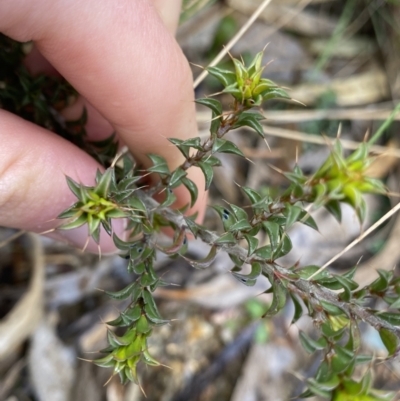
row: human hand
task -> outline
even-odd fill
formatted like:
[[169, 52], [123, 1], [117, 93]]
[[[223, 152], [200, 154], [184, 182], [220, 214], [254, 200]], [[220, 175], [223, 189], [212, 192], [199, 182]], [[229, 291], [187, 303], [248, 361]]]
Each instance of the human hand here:
[[[121, 0], [114, 2], [103, 0], [87, 0], [83, 2], [70, 2], [66, 0], [1, 0], [0, 5], [0, 32], [18, 41], [33, 41], [39, 53], [33, 53], [27, 61], [32, 69], [41, 70], [48, 68], [47, 62], [67, 79], [83, 97], [78, 103], [63, 114], [67, 117], [79, 117], [84, 103], [88, 110], [87, 132], [90, 139], [95, 140], [108, 135], [114, 130], [139, 161], [148, 166], [147, 153], [157, 153], [165, 157], [171, 168], [177, 167], [183, 160], [180, 152], [167, 141], [168, 137], [186, 139], [196, 135], [196, 124], [191, 72], [187, 62], [173, 36], [178, 21], [180, 0]], [[44, 129], [0, 109], [0, 225], [38, 232], [43, 232], [60, 225], [54, 218], [76, 200], [66, 184], [65, 175], [85, 185], [93, 185], [96, 170], [99, 166], [91, 157], [70, 143]], [[188, 175], [199, 187], [199, 200], [195, 207], [201, 218], [206, 200], [204, 192], [204, 179], [199, 169], [191, 169]], [[85, 228], [64, 232], [54, 231], [53, 236], [66, 239], [78, 246], [86, 242], [87, 232]], [[112, 240], [102, 234], [101, 245], [102, 252], [114, 251]], [[187, 204], [190, 198], [185, 188], [177, 188], [179, 205]], [[89, 249], [96, 250], [97, 246], [90, 242]]]

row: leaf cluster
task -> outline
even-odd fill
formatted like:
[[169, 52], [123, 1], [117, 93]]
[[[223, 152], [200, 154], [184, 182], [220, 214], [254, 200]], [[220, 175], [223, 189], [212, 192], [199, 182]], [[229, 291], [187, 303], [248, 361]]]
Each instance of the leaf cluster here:
[[[165, 159], [158, 155], [149, 155], [152, 165], [145, 172], [157, 176], [158, 185], [144, 189], [139, 186], [141, 174], [127, 154], [118, 164], [120, 171], [113, 167], [98, 175], [96, 187], [91, 188], [80, 186], [68, 178], [69, 186], [78, 198], [78, 202], [60, 217], [73, 218], [64, 228], [88, 223], [90, 235], [98, 241], [98, 228], [101, 224], [109, 234], [112, 230], [111, 218], [124, 217], [128, 222], [128, 239], [122, 240], [113, 233], [114, 243], [128, 261], [127, 269], [138, 277], [133, 284], [109, 296], [119, 299], [130, 298], [130, 305], [109, 326], [124, 327], [125, 335], [118, 337], [110, 331], [108, 348], [103, 351], [106, 355], [94, 363], [113, 368], [113, 374], [119, 374], [122, 381], [131, 380], [137, 382], [137, 366], [140, 361], [152, 365], [159, 365], [148, 353], [147, 340], [154, 327], [165, 322], [159, 314], [152, 296], [154, 290], [165, 283], [157, 277], [153, 265], [158, 250], [171, 257], [184, 257], [194, 268], [204, 269], [211, 265], [220, 251], [228, 252], [233, 264], [231, 274], [244, 285], [253, 286], [261, 275], [267, 277], [272, 286], [266, 291], [273, 294], [272, 301], [263, 316], [271, 316], [279, 313], [290, 300], [294, 305], [293, 324], [304, 315], [310, 315], [319, 334], [314, 339], [302, 332], [300, 336], [302, 345], [309, 352], [321, 352], [321, 363], [315, 378], [309, 379], [303, 397], [317, 395], [334, 400], [358, 399], [367, 400], [390, 399], [391, 395], [384, 396], [373, 389], [370, 369], [361, 381], [353, 378], [356, 366], [372, 359], [360, 353], [361, 339], [359, 325], [364, 320], [378, 331], [391, 356], [399, 353], [400, 321], [398, 311], [375, 311], [366, 306], [371, 298], [378, 297], [386, 301], [391, 310], [398, 306], [399, 282], [391, 273], [380, 272], [380, 278], [368, 288], [360, 289], [354, 279], [355, 268], [343, 275], [334, 275], [316, 266], [281, 266], [278, 261], [292, 250], [289, 229], [298, 222], [318, 231], [317, 224], [306, 209], [306, 205], [312, 204], [314, 208], [324, 207], [340, 221], [340, 203], [346, 203], [353, 207], [362, 223], [366, 214], [364, 193], [385, 193], [385, 188], [380, 181], [368, 177], [367, 169], [371, 162], [368, 143], [364, 143], [349, 156], [345, 156], [340, 141], [336, 142], [328, 158], [313, 174], [307, 175], [296, 165], [291, 172], [284, 173], [289, 182], [288, 188], [280, 195], [272, 197], [249, 187], [240, 187], [250, 204], [247, 209], [231, 204], [213, 206], [221, 222], [222, 230], [217, 234], [209, 231], [195, 222], [195, 216], [182, 216], [185, 209], [173, 210], [175, 200], [174, 189], [182, 185], [190, 191], [191, 201], [187, 208], [194, 205], [198, 196], [198, 188], [187, 176], [187, 169], [197, 167], [203, 172], [207, 190], [211, 185], [215, 168], [221, 165], [217, 153], [226, 153], [244, 158], [242, 151], [232, 142], [224, 138], [226, 134], [236, 128], [247, 126], [263, 137], [262, 116], [255, 106], [272, 97], [289, 97], [277, 85], [262, 77], [261, 52], [247, 68], [240, 60], [233, 59], [235, 72], [213, 67], [208, 71], [222, 82], [225, 92], [233, 95], [233, 103], [229, 112], [223, 112], [220, 101], [210, 98], [198, 99], [198, 103], [210, 109], [212, 114], [209, 137], [204, 140], [198, 137], [185, 140], [170, 138], [170, 142], [177, 147], [186, 160], [172, 172]], [[187, 248], [187, 232], [210, 244], [210, 253], [200, 260], [191, 260], [185, 255]], [[157, 232], [164, 226], [169, 226], [176, 232], [169, 246], [157, 244]], [[266, 245], [258, 244], [261, 232], [267, 239]], [[163, 199], [160, 203], [153, 198], [162, 195]]]
[[[280, 259], [291, 251], [290, 228], [295, 224], [304, 224], [318, 231], [317, 224], [307, 210], [307, 205], [326, 208], [340, 222], [342, 202], [354, 207], [360, 221], [366, 218], [366, 206], [363, 195], [367, 193], [385, 193], [385, 188], [380, 181], [368, 177], [367, 169], [371, 161], [368, 142], [361, 144], [357, 150], [346, 156], [339, 141], [335, 143], [328, 158], [313, 174], [307, 175], [296, 165], [292, 171], [283, 173], [288, 180], [288, 188], [277, 196], [270, 196], [248, 187], [240, 187], [248, 202], [247, 208], [229, 204], [212, 206], [222, 225], [217, 234], [196, 223], [195, 216], [188, 216], [183, 213], [197, 202], [199, 188], [186, 176], [189, 168], [199, 168], [204, 175], [207, 190], [212, 183], [215, 168], [221, 165], [218, 152], [244, 158], [243, 152], [225, 136], [234, 129], [247, 126], [263, 138], [262, 114], [257, 106], [270, 99], [289, 99], [289, 95], [275, 83], [263, 77], [262, 52], [258, 53], [248, 67], [243, 61], [232, 58], [232, 70], [209, 66], [208, 72], [221, 82], [224, 93], [232, 95], [232, 106], [225, 112], [220, 102], [213, 98], [197, 99], [198, 103], [210, 109], [212, 116], [209, 138], [169, 139], [184, 156], [184, 162], [174, 170], [170, 169], [165, 159], [158, 155], [148, 155], [152, 165], [145, 171], [139, 169], [131, 155], [125, 154], [116, 159], [117, 146], [113, 136], [104, 141], [94, 144], [87, 141], [85, 130], [86, 113], [77, 121], [68, 123], [62, 120], [58, 112], [76, 92], [63, 81], [42, 76], [32, 76], [21, 64], [24, 54], [22, 46], [1, 35], [0, 40], [0, 98], [1, 107], [18, 114], [71, 140], [93, 155], [104, 167], [104, 171], [97, 171], [95, 186], [85, 186], [67, 177], [67, 184], [78, 200], [58, 217], [65, 221], [59, 228], [70, 229], [87, 225], [89, 236], [99, 243], [102, 229], [112, 237], [121, 257], [127, 260], [127, 268], [134, 276], [134, 281], [122, 290], [107, 293], [111, 298], [130, 301], [117, 318], [107, 323], [109, 346], [101, 351], [102, 357], [94, 361], [98, 365], [112, 369], [112, 375], [118, 374], [123, 382], [130, 381], [138, 383], [138, 365], [142, 363], [152, 366], [161, 365], [150, 355], [149, 339], [153, 330], [167, 321], [162, 318], [153, 297], [156, 288], [167, 284], [155, 273], [154, 262], [158, 251], [168, 256], [185, 258], [194, 268], [205, 269], [211, 265], [219, 252], [227, 252], [232, 262], [231, 274], [244, 285], [253, 286], [261, 275], [267, 277], [271, 285], [272, 301], [263, 316], [277, 315], [289, 301], [294, 305], [293, 323], [306, 314], [313, 320], [317, 334], [300, 333], [300, 341], [307, 352], [321, 354], [321, 362], [315, 377], [307, 380], [303, 397], [315, 395], [338, 401], [353, 400], [368, 401], [391, 399], [391, 395], [374, 391], [371, 369], [367, 368], [362, 380], [353, 377], [358, 365], [371, 361], [371, 356], [361, 354], [360, 322], [365, 322], [377, 330], [391, 357], [400, 351], [400, 280], [391, 272], [379, 271], [379, 278], [368, 287], [360, 288], [354, 280], [355, 268], [343, 275], [334, 275], [318, 266], [281, 266]], [[199, 238], [210, 245], [209, 254], [199, 260], [190, 260], [186, 254], [189, 234]], [[185, 186], [191, 195], [191, 203], [176, 211], [174, 189]], [[127, 230], [123, 238], [113, 232], [112, 219], [125, 218]], [[168, 244], [160, 244], [157, 233], [165, 226], [172, 228], [175, 234]], [[387, 306], [385, 311], [370, 309], [372, 299], [378, 299]], [[158, 184], [143, 186], [143, 175], [154, 175]], [[260, 237], [267, 238], [261, 245]]]

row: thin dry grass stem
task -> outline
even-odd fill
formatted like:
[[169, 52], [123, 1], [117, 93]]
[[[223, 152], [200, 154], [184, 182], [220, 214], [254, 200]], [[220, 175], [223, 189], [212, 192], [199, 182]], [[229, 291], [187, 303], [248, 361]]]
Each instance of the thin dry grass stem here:
[[370, 135], [370, 131], [368, 128], [364, 136], [363, 142], [368, 142], [368, 140]]
[[115, 156], [113, 161], [110, 167], [113, 168], [114, 168], [119, 159], [129, 151], [128, 147], [126, 146], [124, 146], [119, 153]]
[[[264, 110], [263, 115], [268, 119], [275, 123], [286, 122], [302, 122], [325, 119], [326, 120], [385, 120], [392, 114], [392, 109], [388, 109], [387, 102], [374, 106], [374, 109], [357, 108], [341, 109], [306, 110]], [[205, 121], [208, 113], [198, 112], [198, 121], [201, 122]], [[393, 117], [396, 121], [400, 120], [400, 115]], [[394, 103], [399, 102], [395, 100]]]
[[395, 206], [380, 219], [370, 227], [363, 233], [357, 238], [353, 241], [345, 248], [343, 250], [333, 257], [307, 279], [310, 280], [324, 270], [331, 264], [355, 246], [387, 220], [399, 210], [400, 210], [400, 203], [399, 203]]
[[385, 368], [393, 375], [393, 377], [399, 381], [400, 381], [400, 376], [395, 370], [390, 367], [389, 366], [386, 360], [382, 361], [381, 363], [384, 363]]
[[269, 151], [272, 152], [272, 150], [266, 138], [264, 137], [263, 139]]
[[342, 132], [342, 123], [339, 123], [338, 129], [336, 137], [336, 139], [340, 139]]
[[[260, 5], [255, 11], [246, 23], [238, 32], [228, 43], [209, 65], [210, 66], [214, 66], [220, 62], [223, 58], [229, 51], [245, 33], [268, 5], [269, 5], [272, 0], [264, 0]], [[193, 86], [195, 90], [199, 84], [203, 81], [208, 74], [208, 73], [205, 69], [196, 79]]]
[[285, 172], [277, 167], [269, 163], [267, 163], [268, 166], [275, 171], [282, 175], [284, 175]]
[[91, 236], [88, 236], [82, 249], [82, 253], [84, 253], [89, 243], [90, 237]]
[[400, 198], [400, 193], [392, 192], [386, 192], [385, 195], [387, 195], [389, 197]]
[[[298, 141], [317, 144], [322, 145], [326, 145], [328, 141], [331, 145], [334, 142], [330, 138], [301, 132], [273, 127], [264, 124], [264, 130], [265, 134], [277, 137]], [[400, 149], [376, 145], [370, 146], [370, 151], [375, 153], [388, 155], [393, 156], [400, 158]], [[360, 142], [345, 139], [341, 139], [342, 148], [354, 150], [360, 146]]]
[[8, 244], [18, 238], [26, 232], [22, 230], [19, 231], [13, 234], [1, 242], [0, 243], [0, 248]]
[[101, 261], [102, 254], [100, 244], [97, 244], [98, 251], [99, 261]]
[[54, 232], [56, 229], [54, 228], [38, 233], [41, 235], [43, 235]]

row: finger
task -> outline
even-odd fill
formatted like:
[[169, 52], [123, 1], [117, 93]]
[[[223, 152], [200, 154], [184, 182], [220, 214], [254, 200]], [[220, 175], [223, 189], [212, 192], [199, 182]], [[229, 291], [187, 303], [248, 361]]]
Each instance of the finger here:
[[184, 138], [196, 131], [190, 69], [175, 40], [165, 27], [151, 2], [144, 0], [121, 0], [115, 8], [115, 3], [104, 0], [89, 0], [85, 2], [77, 2], [71, 7], [69, 1], [38, 0], [34, 2], [24, 0], [2, 1], [0, 8], [0, 28], [7, 34], [21, 41], [33, 39], [41, 52], [61, 74], [107, 118], [135, 153], [147, 153], [151, 151], [165, 154], [173, 166], [178, 164], [179, 152], [167, 144], [166, 137], [171, 136]]
[[[68, 175], [76, 181], [88, 185], [93, 185], [96, 171], [99, 166], [91, 157], [70, 143], [46, 130], [5, 111], [0, 110], [0, 169], [0, 225], [41, 233], [58, 226], [60, 221], [54, 220], [56, 216], [77, 200], [67, 187], [65, 175]], [[76, 245], [83, 246], [87, 238], [87, 228], [85, 227], [77, 231], [61, 231], [57, 235]], [[101, 244], [102, 252], [110, 252], [116, 250], [109, 236], [103, 234]], [[88, 248], [93, 251], [97, 251], [97, 246], [92, 242]]]
[[[96, 140], [102, 140], [112, 134], [113, 130], [111, 125], [87, 100], [79, 96], [73, 104], [65, 109], [61, 113], [67, 121], [79, 119], [85, 107], [87, 114], [86, 130], [89, 139]], [[159, 15], [167, 29], [174, 35], [176, 31], [179, 21], [181, 6], [181, 0], [171, 0], [168, 2], [157, 0], [151, 0], [157, 10]], [[42, 73], [54, 75], [59, 73], [40, 52], [36, 46], [32, 44], [32, 48], [25, 59], [24, 63], [32, 74], [37, 74]]]
[[163, 0], [152, 0], [152, 1], [158, 12], [160, 17], [167, 28], [174, 36], [179, 23], [180, 12], [182, 1], [180, 0], [171, 0], [167, 1]]
[[[145, 0], [120, 0], [117, 5], [106, 0], [90, 0], [71, 3], [66, 0], [39, 0], [32, 2], [25, 0], [9, 0], [0, 3], [0, 30], [18, 40], [24, 41], [33, 39], [41, 52], [55, 67], [111, 124], [138, 159], [148, 166], [149, 160], [142, 155], [149, 153], [158, 153], [166, 158], [171, 168], [177, 167], [183, 160], [181, 154], [165, 138], [172, 137], [184, 139], [196, 135], [196, 124], [191, 72], [188, 64], [174, 38], [162, 22], [153, 4]], [[201, 191], [204, 186], [201, 176], [197, 171], [193, 175]], [[186, 201], [190, 196], [186, 193]]]

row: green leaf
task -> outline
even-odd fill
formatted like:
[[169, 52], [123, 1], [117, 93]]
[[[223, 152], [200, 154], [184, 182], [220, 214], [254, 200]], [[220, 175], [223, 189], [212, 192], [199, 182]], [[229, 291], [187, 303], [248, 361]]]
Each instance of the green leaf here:
[[321, 206], [325, 203], [326, 199], [326, 195], [328, 191], [327, 184], [325, 183], [319, 183], [314, 185], [312, 189], [313, 191], [314, 201], [313, 199], [313, 204], [315, 204], [315, 208], [317, 208]]
[[78, 207], [76, 203], [69, 208], [65, 210], [60, 214], [56, 217], [59, 219], [62, 219], [71, 218], [76, 216], [80, 214], [79, 205]]
[[354, 397], [360, 395], [363, 390], [363, 386], [361, 381], [359, 382], [345, 377], [342, 379], [342, 383], [343, 387], [348, 395]]
[[371, 145], [366, 142], [364, 142], [359, 144], [358, 148], [351, 153], [346, 159], [347, 164], [353, 163], [357, 161], [364, 161], [368, 156], [370, 150], [370, 146]]
[[201, 227], [202, 226], [198, 224], [192, 219], [195, 217], [191, 216], [189, 217], [183, 216], [184, 219], [187, 227], [194, 236], [196, 238]]
[[224, 69], [217, 67], [211, 66], [213, 67], [207, 67], [206, 69], [209, 73], [211, 75], [218, 79], [222, 84], [225, 88], [226, 87], [235, 83], [236, 81], [236, 74], [232, 71], [225, 69]]
[[187, 174], [187, 172], [180, 167], [178, 167], [171, 175], [169, 181], [169, 186], [170, 188], [174, 188], [180, 185], [182, 180]]
[[311, 378], [307, 380], [309, 386], [311, 382], [313, 386], [314, 386], [314, 388], [318, 387], [320, 390], [329, 392], [333, 390], [338, 387], [341, 383], [341, 381], [337, 375], [333, 375], [329, 380], [323, 382], [315, 380], [316, 379]]
[[226, 207], [218, 206], [220, 205], [216, 205], [211, 207], [218, 213], [223, 223], [224, 229], [225, 231], [229, 231], [232, 225], [234, 225], [237, 221], [237, 220], [233, 212]]
[[321, 326], [322, 333], [327, 337], [333, 340], [338, 340], [342, 338], [345, 331], [346, 331], [347, 327], [342, 327], [341, 329], [335, 330], [331, 327], [331, 325], [329, 321], [325, 321]]
[[145, 251], [149, 252], [150, 248], [146, 247], [148, 246], [140, 240], [131, 244], [130, 248], [129, 249], [130, 259], [136, 262], [142, 261], [143, 260], [143, 255]]
[[185, 158], [186, 159], [188, 159], [190, 156], [190, 147], [183, 144], [184, 142], [183, 140], [175, 138], [168, 138], [168, 140], [178, 148]]
[[274, 249], [278, 246], [280, 239], [280, 227], [278, 223], [271, 221], [265, 221], [264, 223], [263, 221], [263, 226], [265, 229], [268, 235], [269, 240], [273, 249]]
[[355, 356], [354, 352], [343, 347], [339, 345], [335, 345], [334, 350], [334, 354], [331, 360], [331, 366], [332, 370], [336, 373], [341, 373], [345, 371], [350, 365], [353, 361], [355, 357]]
[[93, 360], [93, 363], [98, 366], [100, 367], [109, 368], [113, 368], [116, 362], [115, 361], [113, 358], [112, 354], [110, 354], [106, 356], [105, 357]]
[[302, 214], [301, 212], [299, 218], [299, 222], [317, 231], [319, 231], [318, 227], [314, 219], [313, 218], [307, 211], [303, 210]]
[[223, 245], [232, 245], [236, 243], [237, 241], [235, 237], [234, 237], [232, 233], [228, 232], [221, 235], [214, 243], [216, 245], [222, 246]]
[[201, 138], [199, 137], [192, 137], [194, 138], [190, 138], [184, 141], [183, 142], [184, 145], [190, 147], [191, 147], [197, 150], [202, 150], [203, 148], [201, 144]]
[[218, 167], [222, 165], [220, 159], [212, 155], [211, 155], [207, 157], [207, 162], [210, 166], [214, 167]]
[[109, 291], [105, 291], [106, 295], [114, 299], [119, 300], [123, 300], [128, 298], [128, 297], [132, 295], [138, 296], [138, 292], [140, 294], [141, 290], [137, 283], [135, 282], [126, 287], [119, 291], [113, 292]]
[[249, 199], [251, 203], [251, 204], [255, 204], [259, 203], [262, 199], [262, 197], [259, 193], [252, 189], [248, 187], [242, 186], [241, 188], [245, 193]]
[[81, 191], [81, 185], [80, 185], [71, 178], [68, 176], [66, 176], [66, 179], [68, 186], [75, 196], [79, 199], [80, 199]]
[[131, 307], [124, 311], [121, 315], [122, 315], [129, 319], [131, 323], [132, 323], [138, 320], [141, 315], [141, 309], [140, 305], [136, 305], [132, 307]]
[[274, 88], [276, 89], [271, 89], [266, 91], [263, 93], [262, 94], [263, 100], [268, 100], [277, 98], [284, 99], [290, 99], [290, 97], [286, 91], [280, 88]]
[[344, 311], [342, 309], [330, 302], [324, 301], [325, 300], [320, 300], [320, 303], [324, 310], [328, 313], [333, 316], [337, 316], [345, 314], [344, 313]]
[[197, 260], [192, 260], [184, 256], [183, 257], [191, 266], [197, 269], [204, 269], [209, 267], [214, 261], [217, 255], [217, 250], [218, 250], [216, 246], [212, 246], [208, 254], [205, 258]]
[[147, 289], [143, 289], [143, 299], [145, 304], [144, 308], [146, 315], [149, 320], [155, 324], [163, 324], [168, 323], [168, 320], [166, 320], [162, 319], [158, 311], [156, 304], [152, 295]]
[[119, 250], [123, 251], [127, 251], [131, 248], [132, 244], [132, 243], [121, 240], [118, 236], [114, 233], [112, 238], [115, 245]]
[[300, 300], [299, 300], [297, 296], [291, 293], [289, 294], [293, 302], [294, 308], [294, 315], [292, 320], [292, 324], [296, 323], [303, 315], [303, 307]]
[[230, 206], [230, 207], [233, 211], [238, 221], [241, 220], [248, 220], [248, 215], [246, 211], [240, 207], [233, 204], [228, 205]]
[[182, 184], [187, 188], [190, 194], [191, 200], [190, 206], [193, 207], [197, 200], [198, 196], [198, 189], [196, 184], [191, 180], [185, 177], [181, 179]]
[[96, 219], [92, 219], [89, 223], [89, 234], [93, 239], [96, 244], [99, 244], [100, 242], [100, 220]]
[[205, 189], [208, 190], [212, 182], [213, 176], [213, 169], [211, 165], [209, 163], [205, 162], [197, 162], [197, 166], [201, 169], [204, 175], [205, 179]]
[[361, 337], [360, 330], [357, 323], [350, 322], [349, 338], [348, 341], [345, 347], [345, 348], [350, 350], [354, 352], [358, 351], [359, 348], [361, 344]]
[[151, 160], [153, 164], [153, 166], [147, 169], [147, 171], [156, 173], [161, 174], [168, 175], [170, 172], [165, 159], [162, 157], [157, 155], [151, 154], [147, 155]]
[[221, 123], [221, 119], [222, 115], [223, 112], [221, 103], [218, 100], [210, 98], [202, 98], [196, 100], [196, 103], [201, 104], [211, 109], [212, 111], [212, 119], [210, 129], [210, 133], [215, 134], [216, 133]]
[[259, 113], [247, 111], [245, 111], [240, 114], [238, 119], [234, 126], [231, 128], [235, 129], [241, 127], [246, 126], [253, 129], [263, 138], [264, 138], [264, 131], [260, 121], [264, 119], [264, 117], [259, 114]]
[[351, 295], [352, 292], [356, 290], [359, 286], [356, 282], [344, 276], [339, 275], [335, 275], [334, 277], [341, 285], [344, 290], [344, 293], [340, 294], [340, 298], [346, 301], [350, 301]]
[[334, 375], [330, 368], [330, 366], [329, 362], [325, 359], [323, 360], [322, 360], [315, 375], [315, 379], [319, 382], [324, 382], [330, 380]]
[[241, 150], [234, 143], [230, 141], [218, 138], [216, 138], [213, 146], [212, 151], [214, 153], [218, 152], [221, 153], [225, 153], [237, 155], [242, 157], [246, 157], [245, 156]]
[[165, 247], [158, 245], [157, 244], [157, 248], [167, 255], [174, 255], [180, 252], [181, 248], [187, 244], [187, 241], [186, 232], [185, 228], [182, 228], [178, 231], [177, 229], [176, 234], [173, 243], [169, 246]]
[[229, 254], [229, 257], [235, 265], [235, 268], [234, 266], [233, 271], [240, 271], [240, 268], [244, 265], [244, 261], [242, 259], [235, 255], [231, 254]]
[[399, 350], [399, 339], [396, 334], [392, 331], [388, 329], [383, 328], [379, 330], [379, 336], [380, 336], [384, 346], [385, 346], [389, 353], [389, 356], [392, 356], [396, 354]]
[[[305, 266], [300, 268], [296, 270], [296, 272], [300, 277], [304, 279], [308, 279], [315, 273], [320, 269], [320, 267], [315, 265], [308, 265], [310, 266]], [[329, 273], [325, 270], [323, 270], [317, 274], [312, 280], [315, 281], [319, 281], [323, 278], [327, 278], [330, 277]]]
[[370, 286], [370, 291], [373, 292], [378, 293], [383, 292], [388, 288], [390, 280], [391, 280], [393, 276], [393, 272], [387, 271], [381, 269], [377, 269], [377, 273], [379, 274], [379, 278], [374, 281]]
[[259, 257], [265, 260], [270, 260], [272, 259], [273, 251], [271, 245], [267, 245], [257, 249], [254, 254]]
[[285, 306], [287, 297], [288, 296], [288, 292], [287, 290], [282, 283], [281, 280], [276, 279], [272, 285], [273, 299], [272, 303], [269, 308], [267, 312], [265, 313], [263, 317], [270, 316], [272, 316], [276, 314]]
[[355, 266], [347, 272], [342, 275], [342, 277], [347, 279], [350, 280], [356, 284], [356, 288], [358, 288], [358, 284], [353, 281], [352, 281], [357, 270], [358, 266], [357, 265]]
[[303, 347], [308, 353], [312, 354], [316, 352], [317, 351], [322, 350], [326, 348], [327, 344], [326, 340], [322, 337], [318, 340], [314, 340], [311, 338], [304, 332], [300, 330], [299, 333], [299, 338], [301, 343]]
[[247, 275], [241, 274], [233, 271], [231, 272], [234, 277], [244, 284], [248, 286], [254, 286], [258, 277], [260, 276], [262, 269], [262, 268], [261, 264], [257, 262], [253, 262], [251, 266], [251, 272]]
[[303, 209], [300, 207], [286, 203], [285, 206], [285, 210], [284, 208], [283, 214], [286, 218], [286, 230], [288, 230], [293, 224], [299, 220], [302, 213], [303, 213]]
[[165, 208], [170, 206], [173, 205], [177, 198], [174, 193], [172, 189], [170, 187], [168, 188], [167, 188], [165, 192], [166, 196], [162, 202], [160, 204], [161, 207]]
[[290, 237], [285, 233], [284, 233], [278, 246], [274, 252], [274, 259], [277, 259], [286, 255], [291, 251], [292, 247], [292, 243]]
[[248, 256], [251, 256], [257, 248], [259, 242], [258, 239], [250, 235], [244, 235], [244, 237], [248, 245]]
[[[110, 210], [106, 213], [106, 218], [108, 219], [123, 218], [128, 217], [126, 213], [126, 212], [117, 208]], [[110, 233], [109, 233], [110, 235], [112, 234]]]
[[380, 318], [394, 326], [400, 326], [400, 313], [390, 312], [380, 312], [376, 313], [376, 316]]
[[101, 176], [95, 188], [95, 191], [98, 196], [102, 198], [107, 198], [110, 186], [113, 180], [115, 181], [115, 173], [114, 168], [108, 168]]
[[240, 231], [247, 231], [252, 229], [252, 227], [247, 220], [246, 218], [245, 220], [241, 220], [235, 223], [229, 227], [229, 231], [233, 232]]
[[340, 202], [336, 200], [331, 200], [324, 205], [325, 209], [340, 223], [341, 223], [342, 215], [341, 209]]
[[121, 327], [129, 325], [129, 323], [125, 323], [125, 322], [121, 316], [121, 315], [117, 317], [119, 318], [114, 319], [110, 321], [105, 322], [105, 324], [110, 326], [117, 327]]
[[58, 227], [58, 229], [67, 230], [77, 228], [87, 223], [87, 217], [84, 213], [77, 218], [71, 221], [72, 222], [65, 223]]

